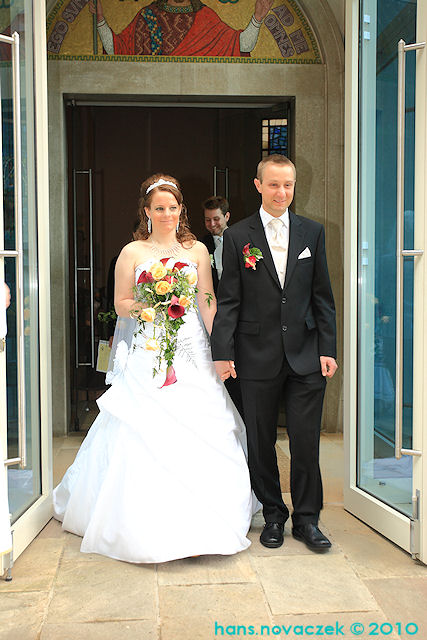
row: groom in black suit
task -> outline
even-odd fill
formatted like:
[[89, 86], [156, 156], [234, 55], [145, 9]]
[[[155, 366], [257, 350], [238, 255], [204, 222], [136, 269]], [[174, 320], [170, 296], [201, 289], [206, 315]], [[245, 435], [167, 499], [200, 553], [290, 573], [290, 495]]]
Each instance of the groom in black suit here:
[[319, 444], [321, 415], [326, 382], [336, 371], [336, 340], [335, 309], [326, 260], [324, 227], [317, 222], [296, 215], [288, 210], [293, 199], [296, 176], [295, 165], [283, 155], [270, 155], [259, 163], [255, 185], [263, 199], [259, 212], [234, 225], [224, 233], [223, 272], [218, 292], [218, 307], [211, 338], [213, 359], [220, 379], [239, 376], [248, 438], [248, 459], [253, 489], [263, 506], [265, 524], [260, 540], [265, 547], [281, 547], [285, 522], [290, 514], [282, 499], [275, 448], [280, 400], [284, 399], [291, 457], [292, 535], [314, 550], [322, 552], [332, 545], [318, 528], [319, 513], [322, 507], [322, 485], [319, 464]]

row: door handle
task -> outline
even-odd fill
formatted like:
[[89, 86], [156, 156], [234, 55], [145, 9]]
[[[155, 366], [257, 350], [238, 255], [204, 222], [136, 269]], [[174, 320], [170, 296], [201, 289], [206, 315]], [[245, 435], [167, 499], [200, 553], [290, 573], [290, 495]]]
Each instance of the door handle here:
[[220, 195], [224, 195], [225, 199], [229, 200], [229, 170], [228, 166], [223, 169], [214, 166], [213, 171], [213, 196], [219, 195], [217, 193], [217, 176], [220, 172], [224, 174], [225, 182], [224, 187], [225, 193]]
[[421, 249], [403, 250], [404, 228], [404, 153], [405, 131], [405, 57], [407, 51], [425, 48], [425, 42], [407, 45], [402, 38], [398, 43], [398, 99], [397, 130], [397, 173], [396, 230], [396, 368], [395, 391], [395, 458], [400, 459], [402, 455], [420, 456], [422, 452], [418, 450], [402, 448], [403, 372], [403, 262], [405, 257], [410, 258], [421, 257], [425, 252]]
[[[95, 367], [95, 329], [94, 306], [94, 244], [93, 221], [93, 173], [92, 169], [84, 170], [77, 170], [73, 169], [73, 188], [74, 208], [73, 212], [74, 222], [74, 264], [75, 306], [75, 339], [76, 361], [76, 368], [83, 366], [88, 366]], [[78, 262], [77, 211], [77, 198], [76, 175], [87, 175], [89, 188], [89, 266], [79, 266]], [[91, 362], [80, 362], [79, 355], [79, 316], [78, 293], [78, 273], [82, 271], [88, 271], [90, 279], [90, 324], [91, 346]]]

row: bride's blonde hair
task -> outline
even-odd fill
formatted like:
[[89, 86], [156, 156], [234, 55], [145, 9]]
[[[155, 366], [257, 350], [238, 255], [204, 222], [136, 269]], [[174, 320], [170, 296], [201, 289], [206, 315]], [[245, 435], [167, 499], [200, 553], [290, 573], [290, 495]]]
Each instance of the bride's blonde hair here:
[[[182, 207], [179, 222], [179, 226], [176, 235], [178, 240], [181, 244], [190, 242], [192, 244], [196, 241], [196, 237], [190, 230], [186, 206], [183, 202], [183, 197], [179, 183], [174, 177], [161, 173], [156, 173], [145, 180], [141, 185], [138, 211], [139, 225], [135, 232], [135, 239], [140, 240], [145, 240], [149, 237], [148, 224], [148, 218], [145, 212], [145, 207], [149, 208], [154, 194], [158, 191], [165, 191], [171, 193]], [[147, 189], [153, 184], [161, 179], [173, 183], [174, 186], [167, 184], [162, 184], [153, 188], [147, 194]]]

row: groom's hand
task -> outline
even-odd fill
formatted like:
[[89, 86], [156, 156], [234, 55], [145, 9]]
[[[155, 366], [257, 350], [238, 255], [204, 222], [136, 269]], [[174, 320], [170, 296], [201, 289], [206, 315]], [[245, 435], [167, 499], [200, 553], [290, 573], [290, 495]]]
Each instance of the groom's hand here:
[[324, 377], [332, 378], [336, 371], [338, 366], [334, 358], [327, 356], [320, 356], [321, 372]]
[[236, 379], [237, 375], [235, 370], [235, 366], [233, 361], [215, 361], [214, 363], [217, 374], [222, 381], [227, 380], [230, 376]]

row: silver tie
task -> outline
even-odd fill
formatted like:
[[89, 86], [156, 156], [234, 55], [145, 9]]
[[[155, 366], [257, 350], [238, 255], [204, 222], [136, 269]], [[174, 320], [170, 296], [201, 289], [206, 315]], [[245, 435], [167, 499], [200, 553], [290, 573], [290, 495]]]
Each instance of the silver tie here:
[[288, 253], [285, 243], [285, 239], [283, 233], [283, 225], [282, 221], [278, 219], [274, 219], [269, 222], [272, 232], [270, 240], [270, 247], [273, 259], [278, 277], [282, 287], [284, 286]]

